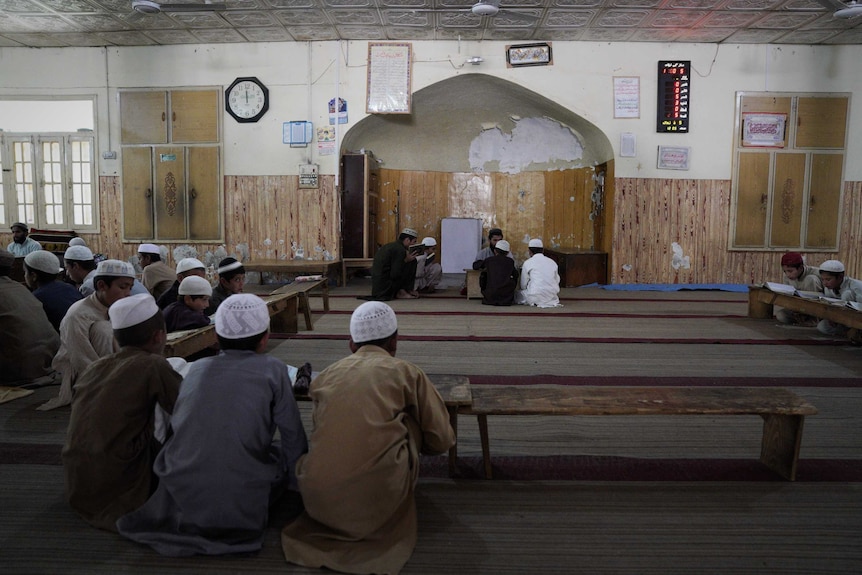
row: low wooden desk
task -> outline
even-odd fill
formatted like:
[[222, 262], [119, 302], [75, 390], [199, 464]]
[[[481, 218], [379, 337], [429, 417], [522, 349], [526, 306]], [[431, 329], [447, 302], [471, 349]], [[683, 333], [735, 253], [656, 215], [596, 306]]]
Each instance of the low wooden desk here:
[[543, 253], [558, 264], [561, 287], [575, 287], [594, 283], [607, 284], [607, 265], [608, 256], [606, 252], [561, 248], [554, 249], [544, 248]]
[[853, 309], [813, 299], [809, 299], [798, 296], [777, 293], [763, 287], [751, 285], [749, 289], [749, 299], [748, 316], [752, 318], [765, 319], [772, 319], [775, 305], [797, 312], [828, 320], [851, 328], [862, 329], [862, 313]]
[[198, 329], [173, 332], [167, 334], [167, 342], [165, 346], [164, 353], [165, 357], [188, 357], [217, 343], [217, 335], [215, 331], [215, 326], [211, 324]]
[[246, 271], [254, 271], [260, 273], [260, 284], [263, 284], [263, 273], [289, 273], [299, 275], [307, 274], [310, 275], [320, 274], [328, 277], [333, 270], [338, 274], [341, 266], [341, 260], [323, 260], [287, 259], [283, 260], [275, 259], [262, 259], [242, 263]]
[[466, 275], [467, 299], [480, 299], [483, 297], [480, 283], [481, 270], [465, 269]]

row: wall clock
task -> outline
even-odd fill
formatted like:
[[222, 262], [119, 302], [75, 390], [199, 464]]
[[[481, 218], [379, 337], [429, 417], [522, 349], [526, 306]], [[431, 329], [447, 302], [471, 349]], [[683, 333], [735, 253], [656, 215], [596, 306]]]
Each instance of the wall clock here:
[[269, 105], [269, 98], [268, 89], [255, 77], [239, 77], [225, 91], [225, 109], [237, 122], [244, 123], [256, 122], [267, 112]]

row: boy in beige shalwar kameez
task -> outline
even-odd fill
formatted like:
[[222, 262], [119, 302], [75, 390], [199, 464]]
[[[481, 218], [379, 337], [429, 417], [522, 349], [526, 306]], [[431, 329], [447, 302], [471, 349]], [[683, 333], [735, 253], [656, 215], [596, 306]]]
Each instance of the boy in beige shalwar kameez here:
[[282, 545], [287, 561], [310, 567], [324, 567], [348, 573], [398, 573], [411, 555], [417, 539], [417, 516], [414, 495], [419, 469], [419, 453], [441, 454], [454, 444], [455, 438], [444, 402], [423, 371], [411, 363], [394, 358], [397, 346], [397, 321], [391, 308], [382, 302], [368, 302], [356, 308], [350, 323], [350, 347], [353, 354], [322, 371], [311, 384], [310, 395], [314, 402], [313, 423], [309, 451], [297, 464], [297, 475], [306, 513], [282, 530]]

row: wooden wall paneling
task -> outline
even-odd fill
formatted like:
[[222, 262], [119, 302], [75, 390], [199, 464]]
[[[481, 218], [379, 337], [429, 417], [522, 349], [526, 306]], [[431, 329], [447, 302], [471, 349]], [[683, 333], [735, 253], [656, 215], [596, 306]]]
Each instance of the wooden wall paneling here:
[[803, 244], [808, 249], [834, 249], [838, 244], [838, 230], [839, 210], [841, 197], [844, 154], [823, 154], [813, 153], [811, 159], [810, 188], [808, 206], [808, 219], [807, 234]]
[[167, 94], [163, 91], [153, 91], [131, 92], [121, 91], [119, 95], [121, 127], [121, 144], [162, 144], [168, 142], [167, 119]]
[[221, 109], [219, 105], [219, 91], [213, 90], [177, 90], [170, 92], [171, 128], [171, 142], [176, 143], [185, 143], [200, 142], [213, 143], [218, 142], [218, 117]]
[[399, 198], [402, 187], [401, 179], [403, 172], [395, 170], [380, 169], [380, 181], [379, 202], [377, 208], [377, 241], [379, 245], [383, 245], [396, 239], [404, 225], [399, 226], [400, 216], [398, 212], [399, 208]]
[[[613, 255], [615, 201], [616, 181], [615, 174], [614, 161], [612, 160], [604, 164], [605, 170], [605, 186], [601, 219], [599, 224], [600, 232], [597, 236], [601, 238], [597, 243], [597, 250], [608, 253], [608, 262], [609, 270], [614, 269], [615, 264]], [[608, 281], [611, 281], [609, 274]]]
[[805, 177], [805, 167], [806, 161], [805, 154], [797, 153], [784, 153], [775, 155], [775, 163], [772, 196], [771, 225], [771, 233], [767, 244], [772, 247], [796, 247], [800, 245], [801, 239], [803, 200]]
[[123, 206], [123, 201], [120, 191], [120, 180], [118, 176], [99, 176], [100, 234], [81, 235], [93, 253], [101, 253], [110, 258], [126, 259], [126, 251], [123, 246], [122, 238], [121, 217]]

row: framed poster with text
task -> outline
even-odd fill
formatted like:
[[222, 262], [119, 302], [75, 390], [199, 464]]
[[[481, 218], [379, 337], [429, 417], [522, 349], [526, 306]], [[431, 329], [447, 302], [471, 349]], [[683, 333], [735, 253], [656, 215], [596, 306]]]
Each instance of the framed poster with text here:
[[411, 43], [376, 43], [370, 42], [368, 46], [367, 79], [367, 101], [366, 112], [370, 114], [409, 114], [411, 110], [411, 82], [412, 48]]

